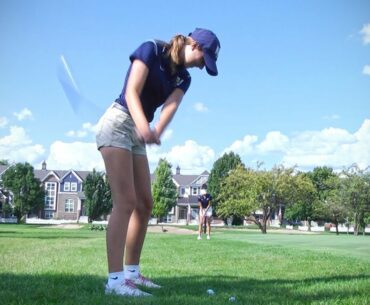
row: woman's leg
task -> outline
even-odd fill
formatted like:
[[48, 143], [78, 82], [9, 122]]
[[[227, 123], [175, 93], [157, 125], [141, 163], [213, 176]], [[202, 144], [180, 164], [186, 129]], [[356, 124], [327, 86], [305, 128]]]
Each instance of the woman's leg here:
[[132, 155], [130, 151], [124, 149], [113, 147], [102, 147], [100, 151], [104, 159], [106, 171], [112, 193], [113, 207], [108, 226], [106, 242], [107, 242], [107, 253], [109, 273], [123, 271], [123, 258], [127, 232], [130, 217], [136, 205], [136, 195], [134, 182], [133, 165]]
[[199, 238], [202, 234], [202, 229], [204, 218], [203, 219], [203, 215], [199, 210], [199, 215], [198, 217], [199, 221], [197, 222], [199, 222], [198, 237]]
[[210, 236], [211, 230], [211, 217], [213, 216], [209, 216], [208, 218], [207, 216], [207, 232], [208, 236]]
[[134, 186], [136, 194], [136, 205], [129, 221], [126, 243], [125, 262], [126, 265], [139, 265], [141, 253], [147, 229], [149, 219], [151, 215], [153, 204], [151, 189], [150, 172], [147, 157], [144, 155], [133, 155], [133, 166]]

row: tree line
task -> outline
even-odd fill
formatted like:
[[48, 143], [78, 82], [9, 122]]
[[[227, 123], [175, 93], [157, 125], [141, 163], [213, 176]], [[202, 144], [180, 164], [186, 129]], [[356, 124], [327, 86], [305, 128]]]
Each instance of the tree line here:
[[266, 233], [268, 224], [271, 219], [272, 213], [279, 213], [279, 223], [288, 222], [306, 221], [310, 231], [312, 221], [328, 222], [335, 225], [337, 234], [339, 224], [353, 225], [355, 236], [361, 231], [365, 234], [365, 226], [370, 223], [370, 173], [366, 170], [362, 170], [356, 165], [345, 168], [340, 172], [335, 172], [331, 167], [317, 167], [309, 172], [298, 171], [295, 167], [287, 168], [281, 165], [274, 167], [270, 170], [262, 169], [262, 164], [258, 164], [255, 169], [247, 167], [242, 163], [239, 156], [231, 152], [222, 156], [214, 165], [209, 178], [209, 188], [214, 197], [217, 215], [224, 218], [235, 217], [254, 222], [260, 228], [262, 233]]
[[[365, 231], [366, 225], [370, 223], [370, 173], [366, 170], [362, 170], [355, 165], [344, 169], [340, 172], [335, 172], [331, 167], [317, 167], [309, 172], [302, 172], [293, 167], [287, 168], [281, 165], [276, 166], [269, 170], [263, 169], [261, 162], [254, 168], [246, 167], [237, 154], [230, 152], [219, 158], [213, 165], [208, 181], [208, 190], [214, 198], [213, 203], [216, 216], [226, 219], [232, 217], [253, 222], [259, 227], [262, 233], [266, 233], [273, 213], [278, 214], [280, 224], [305, 221], [310, 229], [312, 221], [328, 222], [335, 225], [337, 233], [339, 224], [353, 225], [355, 235]], [[13, 205], [3, 204], [3, 214], [15, 215], [19, 223], [23, 221], [26, 215], [30, 213], [40, 215], [45, 203], [45, 191], [39, 179], [35, 178], [32, 165], [26, 163], [17, 163], [9, 168], [3, 175], [0, 189], [3, 193], [11, 191], [13, 195]], [[112, 206], [112, 199], [107, 177], [104, 173], [93, 170], [87, 177], [82, 188], [86, 198], [85, 202], [86, 212], [90, 221], [101, 219], [110, 213]], [[176, 204], [177, 198], [177, 189], [172, 180], [171, 164], [166, 159], [160, 159], [154, 174], [155, 178], [152, 184], [152, 190], [154, 205], [152, 215], [158, 219], [165, 217]], [[10, 165], [5, 161], [0, 161], [4, 165]]]

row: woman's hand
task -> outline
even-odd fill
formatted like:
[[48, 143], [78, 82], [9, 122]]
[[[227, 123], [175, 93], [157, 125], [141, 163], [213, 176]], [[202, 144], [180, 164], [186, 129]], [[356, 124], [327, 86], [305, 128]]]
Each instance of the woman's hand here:
[[157, 129], [151, 129], [149, 128], [140, 132], [138, 129], [136, 129], [137, 135], [140, 141], [147, 144], [155, 144], [159, 145], [161, 144], [159, 136], [156, 130]]

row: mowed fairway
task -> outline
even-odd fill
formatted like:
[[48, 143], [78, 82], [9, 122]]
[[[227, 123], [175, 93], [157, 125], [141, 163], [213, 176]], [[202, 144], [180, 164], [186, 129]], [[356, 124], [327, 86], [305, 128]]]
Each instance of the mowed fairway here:
[[[164, 287], [159, 290], [149, 290], [154, 296], [150, 298], [135, 299], [104, 295], [104, 284], [106, 277], [105, 232], [91, 231], [87, 227], [79, 229], [61, 229], [19, 225], [0, 225], [0, 304], [144, 304], [178, 305], [185, 304], [234, 304], [228, 300], [233, 295], [236, 299], [235, 304], [370, 304], [370, 237], [323, 234], [318, 235], [269, 233], [265, 235], [245, 230], [217, 230], [210, 241], [205, 239], [198, 241], [195, 234], [183, 235], [164, 233], [148, 233], [142, 256], [142, 268], [144, 275], [149, 276]], [[207, 296], [207, 289], [214, 289], [215, 295]]]

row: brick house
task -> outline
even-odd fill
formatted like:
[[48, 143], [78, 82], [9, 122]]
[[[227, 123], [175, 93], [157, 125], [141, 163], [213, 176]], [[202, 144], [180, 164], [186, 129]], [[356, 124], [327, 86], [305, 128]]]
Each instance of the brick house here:
[[202, 185], [207, 183], [209, 176], [209, 172], [205, 171], [199, 175], [182, 175], [180, 171], [180, 167], [177, 166], [175, 175], [173, 175], [173, 180], [178, 190], [178, 196], [177, 203], [174, 209], [169, 213], [167, 217], [167, 221], [173, 223], [187, 223], [197, 222], [197, 218], [199, 210], [198, 205], [198, 200], [197, 200]]
[[[83, 190], [83, 184], [90, 171], [64, 170], [48, 170], [46, 162], [44, 161], [41, 169], [34, 169], [34, 176], [40, 180], [46, 192], [45, 201], [45, 205], [41, 215], [29, 215], [32, 216], [37, 216], [44, 219], [52, 219], [76, 221], [82, 216], [86, 215], [84, 204], [85, 200], [85, 196]], [[205, 171], [199, 175], [182, 175], [178, 165], [176, 172], [173, 176], [173, 180], [178, 190], [178, 195], [177, 204], [163, 220], [170, 223], [186, 223], [195, 222], [198, 212], [197, 196], [199, 195], [202, 184], [206, 183], [208, 179], [209, 173]], [[2, 217], [1, 202], [5, 200], [11, 200], [11, 196], [5, 196], [5, 191], [0, 190], [0, 217]], [[0, 182], [1, 176], [10, 166], [0, 166]], [[155, 178], [151, 175], [152, 180]]]
[[[42, 169], [34, 169], [34, 174], [41, 182], [46, 192], [44, 208], [40, 215], [29, 215], [32, 216], [37, 216], [44, 219], [78, 220], [80, 216], [85, 216], [84, 202], [85, 198], [83, 191], [83, 183], [85, 179], [90, 172], [86, 171], [64, 170], [48, 170], [46, 166], [46, 162], [42, 162]], [[2, 174], [11, 166], [0, 166], [0, 181]], [[4, 191], [1, 192], [0, 198], [4, 197]], [[0, 215], [2, 216], [1, 209], [2, 203], [0, 209]]]

